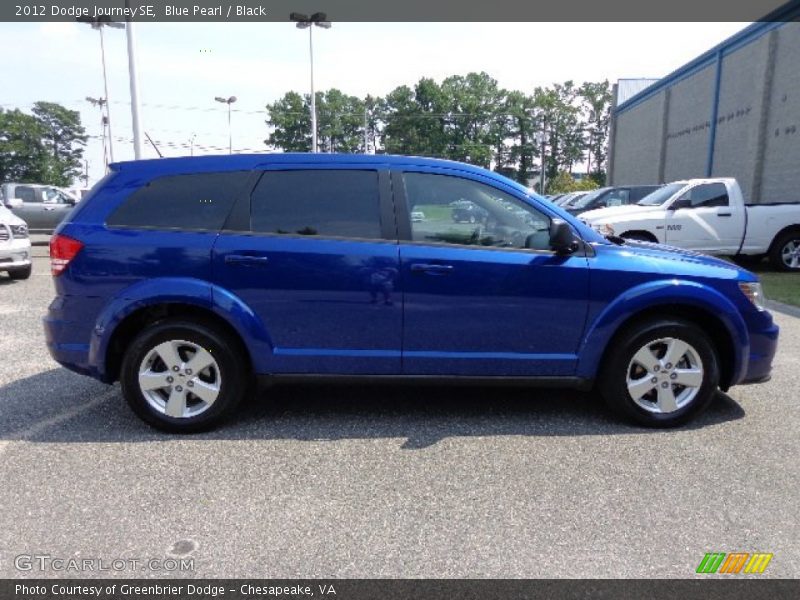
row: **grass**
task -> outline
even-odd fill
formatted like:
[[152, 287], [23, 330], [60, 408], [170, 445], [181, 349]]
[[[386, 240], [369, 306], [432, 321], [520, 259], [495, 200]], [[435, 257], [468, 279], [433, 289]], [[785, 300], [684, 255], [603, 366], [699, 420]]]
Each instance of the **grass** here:
[[768, 300], [772, 300], [796, 306], [800, 306], [800, 273], [795, 273], [775, 272], [765, 261], [756, 265], [748, 266], [749, 269], [758, 275], [762, 283], [765, 296]]

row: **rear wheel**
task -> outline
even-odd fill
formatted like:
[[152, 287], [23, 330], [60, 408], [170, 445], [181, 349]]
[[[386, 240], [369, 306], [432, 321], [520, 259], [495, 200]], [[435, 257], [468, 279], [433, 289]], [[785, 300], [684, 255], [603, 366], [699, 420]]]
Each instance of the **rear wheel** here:
[[174, 320], [165, 320], [148, 327], [134, 339], [124, 356], [120, 377], [124, 396], [135, 413], [150, 425], [165, 431], [180, 433], [188, 433], [211, 429], [231, 414], [247, 391], [250, 377], [237, 342], [224, 333], [204, 324]]
[[31, 277], [32, 271], [32, 265], [28, 265], [27, 267], [18, 268], [7, 271], [9, 276], [12, 280], [25, 280]]
[[615, 339], [603, 367], [600, 379], [600, 389], [607, 403], [618, 413], [643, 425], [657, 427], [670, 427], [685, 423], [708, 406], [716, 391], [719, 381], [719, 369], [717, 355], [708, 337], [694, 325], [680, 320], [653, 320], [628, 329]]
[[773, 243], [769, 253], [770, 262], [775, 269], [781, 271], [800, 271], [800, 231], [789, 231], [779, 236]]

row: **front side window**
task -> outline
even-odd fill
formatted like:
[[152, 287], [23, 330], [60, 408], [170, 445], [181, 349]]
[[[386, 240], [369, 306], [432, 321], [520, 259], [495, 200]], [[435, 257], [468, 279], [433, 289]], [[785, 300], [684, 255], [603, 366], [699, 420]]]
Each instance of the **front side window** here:
[[702, 184], [690, 189], [680, 198], [678, 202], [692, 208], [728, 206], [729, 202], [726, 185], [719, 183], [713, 184]]
[[513, 196], [490, 186], [471, 180], [445, 175], [408, 172], [403, 175], [411, 218], [412, 240], [420, 242], [445, 243], [474, 246], [548, 250], [550, 219], [544, 214]]
[[127, 198], [107, 220], [109, 226], [197, 230], [218, 230], [222, 228], [235, 200], [243, 191], [250, 173], [245, 171], [237, 172], [205, 173], [167, 176], [154, 179]]
[[373, 170], [313, 170], [265, 171], [253, 192], [251, 202], [251, 226], [253, 231], [263, 233], [375, 239], [381, 238], [378, 172]]

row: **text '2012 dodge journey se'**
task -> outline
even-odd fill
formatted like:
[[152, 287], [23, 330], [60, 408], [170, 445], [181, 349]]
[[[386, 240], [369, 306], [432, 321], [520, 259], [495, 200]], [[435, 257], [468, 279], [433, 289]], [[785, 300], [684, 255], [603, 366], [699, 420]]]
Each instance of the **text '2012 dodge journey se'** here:
[[[367, 377], [380, 380], [446, 378], [456, 382], [497, 381], [596, 389], [620, 414], [648, 426], [680, 425], [705, 407], [719, 388], [768, 379], [778, 336], [755, 275], [722, 260], [654, 244], [605, 237], [515, 182], [483, 169], [450, 161], [394, 156], [280, 154], [166, 159], [118, 163], [56, 230], [50, 249], [56, 294], [45, 320], [47, 344], [55, 360], [70, 369], [109, 382], [119, 380], [125, 397], [135, 412], [153, 426], [172, 431], [195, 431], [212, 427], [231, 412], [258, 379]], [[453, 218], [452, 212], [467, 201], [480, 208], [485, 217], [473, 223]], [[411, 212], [424, 213], [425, 219], [411, 220]]]

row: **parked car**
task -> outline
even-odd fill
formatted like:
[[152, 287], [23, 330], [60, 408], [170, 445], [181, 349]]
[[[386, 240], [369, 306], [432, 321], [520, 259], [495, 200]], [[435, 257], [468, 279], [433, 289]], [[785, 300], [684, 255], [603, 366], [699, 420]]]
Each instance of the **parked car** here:
[[[769, 378], [778, 335], [755, 275], [728, 262], [686, 251], [605, 236], [501, 174], [459, 163], [426, 158], [321, 154], [258, 154], [119, 162], [57, 229], [49, 244], [56, 296], [44, 321], [48, 351], [63, 366], [107, 382], [120, 381], [123, 395], [137, 415], [155, 427], [176, 432], [205, 430], [231, 414], [255, 381], [298, 380], [352, 381], [355, 376], [377, 381], [442, 379], [457, 383], [480, 381], [597, 389], [613, 408], [631, 420], [650, 426], [673, 426], [688, 421], [710, 403], [717, 389]], [[462, 229], [445, 217], [414, 223], [409, 206], [440, 206], [442, 215], [455, 199], [469, 200], [490, 214], [486, 226]]]
[[572, 202], [578, 200], [584, 196], [589, 192], [585, 191], [578, 191], [565, 194], [557, 203], [558, 206], [565, 207], [569, 206]]
[[53, 186], [23, 183], [5, 183], [0, 186], [0, 199], [5, 206], [26, 222], [31, 233], [51, 233], [79, 200], [64, 190]]
[[566, 208], [572, 215], [577, 215], [587, 211], [601, 208], [626, 205], [636, 203], [647, 195], [660, 188], [660, 185], [641, 185], [637, 186], [630, 186], [602, 187], [587, 193], [581, 197], [570, 202]]
[[29, 278], [32, 271], [32, 257], [31, 246], [26, 223], [0, 204], [0, 271], [5, 271], [11, 279], [20, 280]]
[[583, 220], [606, 233], [612, 233], [625, 238], [664, 243], [710, 254], [740, 257], [761, 257], [767, 255], [775, 269], [786, 271], [800, 271], [800, 204], [794, 203], [765, 205], [757, 204], [745, 204], [741, 190], [734, 178], [711, 178], [680, 181], [669, 184], [645, 197], [635, 205], [595, 210], [581, 214]]
[[454, 223], [468, 223], [472, 224], [485, 222], [489, 214], [486, 210], [472, 202], [464, 200], [459, 200], [451, 203], [452, 208], [451, 217]]
[[413, 222], [424, 222], [426, 218], [425, 213], [419, 210], [415, 210], [411, 212], [411, 218]]

